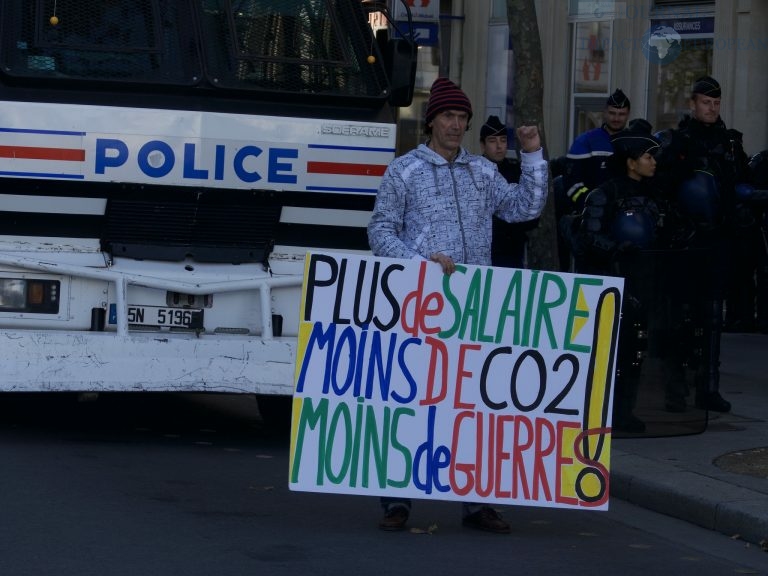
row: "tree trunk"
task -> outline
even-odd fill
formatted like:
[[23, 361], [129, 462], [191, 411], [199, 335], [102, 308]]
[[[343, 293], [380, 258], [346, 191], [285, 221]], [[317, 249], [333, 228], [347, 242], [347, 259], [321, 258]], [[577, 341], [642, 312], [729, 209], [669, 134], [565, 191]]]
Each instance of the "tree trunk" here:
[[[535, 0], [507, 0], [507, 13], [513, 54], [514, 72], [513, 112], [516, 126], [535, 123], [538, 127], [546, 155], [546, 140], [543, 122], [543, 66], [541, 44], [536, 13]], [[550, 177], [549, 199], [540, 218], [538, 227], [529, 233], [528, 265], [531, 269], [544, 270], [559, 270], [558, 262], [557, 233], [552, 186]]]

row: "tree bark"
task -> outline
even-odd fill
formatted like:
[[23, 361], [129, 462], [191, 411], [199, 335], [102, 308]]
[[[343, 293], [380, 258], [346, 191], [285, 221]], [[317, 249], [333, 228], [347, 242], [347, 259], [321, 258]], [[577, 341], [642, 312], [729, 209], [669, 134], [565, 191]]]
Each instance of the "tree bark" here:
[[[544, 79], [541, 43], [536, 13], [535, 0], [507, 0], [507, 14], [513, 54], [514, 72], [513, 112], [516, 126], [535, 123], [538, 127], [546, 156], [546, 140], [543, 122], [543, 90]], [[540, 218], [538, 227], [529, 233], [528, 265], [531, 269], [544, 270], [558, 270], [557, 230], [551, 181], [550, 177], [549, 199]]]

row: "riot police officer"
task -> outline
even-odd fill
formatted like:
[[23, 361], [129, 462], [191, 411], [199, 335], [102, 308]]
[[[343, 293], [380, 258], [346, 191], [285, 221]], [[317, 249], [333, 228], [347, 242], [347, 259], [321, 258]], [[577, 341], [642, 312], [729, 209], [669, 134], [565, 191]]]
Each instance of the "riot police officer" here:
[[662, 212], [657, 201], [660, 196], [652, 181], [657, 166], [654, 155], [660, 144], [650, 133], [649, 124], [645, 122], [613, 135], [611, 139], [614, 152], [611, 159], [619, 176], [612, 178], [589, 193], [586, 199], [576, 238], [579, 256], [575, 265], [579, 272], [625, 277], [625, 283], [613, 409], [613, 428], [619, 431], [644, 432], [645, 424], [633, 414], [639, 382], [642, 359], [645, 310], [641, 301], [636, 298], [633, 256], [638, 250], [653, 248], [662, 240]]
[[[708, 336], [702, 344], [702, 364], [696, 375], [697, 386], [696, 405], [700, 408], [728, 413], [732, 405], [719, 394], [719, 361], [726, 283], [730, 275], [729, 264], [733, 248], [734, 228], [739, 226], [739, 204], [736, 185], [749, 181], [748, 158], [743, 148], [741, 132], [727, 128], [720, 117], [721, 87], [714, 78], [705, 75], [694, 83], [689, 103], [690, 115], [686, 115], [677, 129], [665, 131], [658, 135], [662, 143], [658, 157], [660, 182], [668, 195], [681, 224], [677, 234], [678, 239], [689, 247], [709, 251], [705, 309], [698, 307], [698, 321], [706, 324], [705, 332]], [[668, 406], [671, 411], [681, 411], [685, 406], [679, 401]]]
[[760, 333], [768, 334], [768, 150], [763, 150], [751, 157], [749, 164], [751, 171], [752, 183], [756, 189], [751, 191], [746, 201], [752, 207], [756, 222], [755, 242], [751, 248], [755, 256], [755, 306], [756, 328]]

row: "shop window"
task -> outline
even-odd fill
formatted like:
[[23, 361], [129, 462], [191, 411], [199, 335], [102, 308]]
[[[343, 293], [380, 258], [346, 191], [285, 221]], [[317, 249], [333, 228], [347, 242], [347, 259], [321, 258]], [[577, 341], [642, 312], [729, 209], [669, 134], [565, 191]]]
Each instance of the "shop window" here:
[[[451, 24], [452, 18], [440, 18], [439, 42], [437, 46], [418, 46], [416, 83], [413, 101], [410, 107], [399, 109], [398, 124], [398, 134], [396, 148], [398, 156], [416, 147], [426, 139], [424, 128], [424, 121], [431, 85], [438, 76], [450, 77], [451, 48], [452, 36]], [[452, 15], [452, 0], [440, 0], [440, 15]]]
[[691, 88], [697, 78], [711, 73], [712, 68], [713, 46], [712, 39], [683, 39], [680, 55], [672, 62], [666, 65], [652, 64], [650, 68], [649, 85], [648, 118], [652, 123], [656, 131], [677, 127], [678, 123], [689, 110], [689, 100]]
[[577, 136], [587, 131], [602, 125], [603, 121], [603, 115], [606, 105], [606, 97], [597, 98], [593, 97], [575, 97], [573, 101], [573, 129], [571, 141]]
[[570, 140], [586, 131], [602, 125], [602, 114], [607, 96], [610, 92], [610, 69], [612, 21], [603, 19], [602, 21], [578, 21], [573, 24], [573, 34], [571, 91], [573, 95], [572, 102], [572, 120]]
[[600, 94], [607, 95], [609, 91], [612, 21], [599, 21], [597, 22], [578, 22], [574, 24], [573, 69], [573, 94]]
[[492, 0], [491, 9], [491, 16], [490, 14], [491, 21], [498, 21], [502, 22], [506, 25], [508, 16], [507, 9], [506, 0]]
[[655, 0], [655, 6], [670, 5], [681, 5], [704, 4], [714, 4], [713, 0], [708, 2], [707, 0]]
[[610, 18], [622, 13], [626, 10], [626, 2], [614, 0], [569, 0], [569, 18], [579, 20], [583, 19], [590, 20]]

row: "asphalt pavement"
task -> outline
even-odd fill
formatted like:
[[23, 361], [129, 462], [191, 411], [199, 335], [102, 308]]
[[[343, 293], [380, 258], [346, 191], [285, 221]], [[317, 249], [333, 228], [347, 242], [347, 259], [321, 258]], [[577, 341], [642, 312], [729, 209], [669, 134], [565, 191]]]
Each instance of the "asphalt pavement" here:
[[768, 554], [768, 335], [727, 333], [722, 338], [720, 392], [732, 405], [731, 412], [723, 414], [709, 411], [703, 432], [669, 437], [621, 437], [613, 439], [611, 467], [611, 496], [662, 513], [708, 528], [762, 547]]

